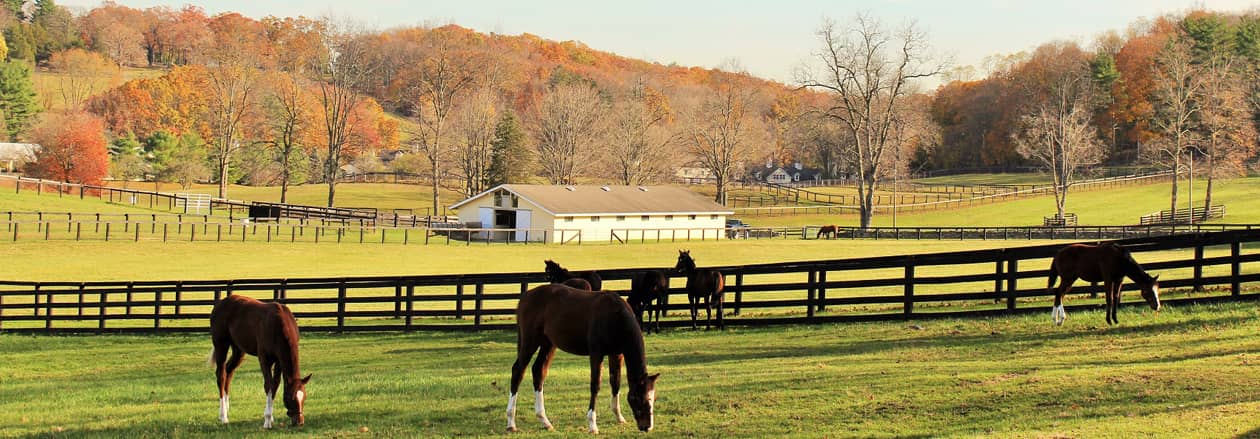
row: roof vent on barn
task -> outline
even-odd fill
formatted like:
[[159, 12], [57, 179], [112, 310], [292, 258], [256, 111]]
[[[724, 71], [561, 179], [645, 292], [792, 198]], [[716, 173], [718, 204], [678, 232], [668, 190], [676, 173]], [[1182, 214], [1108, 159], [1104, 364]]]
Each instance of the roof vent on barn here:
[[638, 186], [638, 190], [639, 190], [643, 192], [647, 192], [648, 190], [646, 187], [642, 186]]
[[610, 192], [611, 190], [612, 189], [608, 186], [602, 186], [601, 189], [602, 190], [606, 192]]
[[572, 191], [576, 191], [576, 188], [573, 186], [565, 186], [565, 189], [572, 192]]

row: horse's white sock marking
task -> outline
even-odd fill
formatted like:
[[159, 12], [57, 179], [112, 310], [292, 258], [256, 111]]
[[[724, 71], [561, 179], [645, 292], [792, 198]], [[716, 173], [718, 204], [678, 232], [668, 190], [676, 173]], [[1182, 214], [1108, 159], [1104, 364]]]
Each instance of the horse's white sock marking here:
[[654, 412], [655, 390], [648, 392], [647, 397], [649, 408], [649, 422], [648, 431], [652, 430], [654, 426]]
[[264, 411], [264, 421], [263, 428], [269, 429], [273, 427], [274, 420], [273, 415], [273, 407], [274, 395], [268, 392], [267, 396], [266, 405]]
[[596, 414], [595, 410], [591, 409], [592, 410], [588, 410], [587, 416], [589, 427], [590, 432], [593, 434], [598, 434], [598, 429], [596, 419]]
[[626, 423], [626, 420], [623, 416], [621, 411], [619, 398], [617, 394], [612, 395], [611, 407], [612, 411], [618, 423]]
[[226, 395], [220, 397], [220, 410], [219, 419], [221, 423], [226, 424], [228, 423], [229, 397]]
[[508, 431], [516, 431], [517, 429], [515, 421], [516, 408], [516, 404], [517, 394], [514, 393], [510, 395], [507, 407], [506, 413], [508, 425], [507, 426]]
[[548, 419], [545, 412], [543, 393], [542, 391], [535, 391], [535, 412], [537, 417], [543, 425], [544, 428], [552, 431], [553, 427]]

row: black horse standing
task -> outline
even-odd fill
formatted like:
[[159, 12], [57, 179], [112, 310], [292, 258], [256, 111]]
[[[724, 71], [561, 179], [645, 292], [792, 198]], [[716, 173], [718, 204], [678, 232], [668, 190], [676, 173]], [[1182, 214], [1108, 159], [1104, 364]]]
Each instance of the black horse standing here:
[[687, 277], [686, 285], [691, 312], [692, 324], [693, 329], [696, 328], [699, 302], [703, 299], [706, 313], [706, 329], [710, 329], [713, 307], [717, 312], [717, 325], [719, 329], [724, 329], [723, 310], [724, 277], [720, 271], [709, 269], [697, 269], [695, 262], [690, 256], [688, 250], [680, 250], [678, 259], [675, 269]]
[[[562, 284], [571, 279], [578, 278], [586, 280], [589, 284], [591, 291], [602, 291], [602, 280], [597, 271], [593, 271], [571, 272], [552, 260], [545, 260], [545, 271], [548, 277], [548, 281], [554, 284]], [[569, 286], [576, 287], [576, 285], [568, 284]]]
[[647, 319], [649, 323], [654, 322], [654, 328], [659, 334], [660, 328], [659, 320], [665, 313], [668, 303], [669, 278], [662, 270], [649, 270], [634, 276], [631, 280], [632, 285], [630, 294], [627, 299], [636, 316], [641, 328], [645, 331], [649, 329], [645, 324], [644, 313], [647, 312]]

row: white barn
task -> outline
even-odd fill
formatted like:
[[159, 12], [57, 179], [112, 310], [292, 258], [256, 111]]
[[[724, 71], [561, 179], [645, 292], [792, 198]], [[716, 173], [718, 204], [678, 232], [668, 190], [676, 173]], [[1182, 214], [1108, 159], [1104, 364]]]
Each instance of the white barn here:
[[485, 231], [479, 237], [483, 239], [493, 232], [492, 240], [503, 240], [562, 243], [580, 239], [584, 241], [608, 241], [648, 239], [723, 239], [726, 217], [733, 214], [731, 210], [702, 195], [683, 188], [666, 186], [530, 185], [505, 183], [450, 206], [457, 211], [460, 222], [469, 228], [508, 229], [501, 232]]

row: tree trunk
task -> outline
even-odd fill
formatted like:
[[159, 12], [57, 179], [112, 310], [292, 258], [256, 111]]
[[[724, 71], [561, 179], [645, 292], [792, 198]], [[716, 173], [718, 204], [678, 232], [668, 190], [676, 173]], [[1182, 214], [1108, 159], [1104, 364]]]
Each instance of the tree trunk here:
[[227, 193], [228, 163], [226, 155], [222, 155], [219, 160], [219, 170], [218, 197], [222, 199], [227, 199]]
[[870, 228], [873, 215], [873, 193], [875, 184], [873, 173], [868, 174], [858, 181], [860, 202], [860, 228], [864, 231]]
[[430, 218], [431, 219], [433, 215], [437, 215], [439, 211], [439, 188], [438, 165], [435, 159], [431, 164], [431, 171], [432, 207]]
[[1206, 192], [1204, 200], [1204, 219], [1207, 219], [1208, 212], [1212, 205], [1212, 195], [1215, 171], [1214, 166], [1214, 158], [1211, 154], [1207, 156], [1208, 166]]
[[333, 156], [336, 155], [330, 153], [330, 157], [327, 159], [326, 170], [326, 177], [328, 188], [328, 192], [327, 207], [332, 207], [334, 206], [336, 178], [337, 164], [338, 160]]
[[715, 198], [715, 202], [724, 206], [727, 204], [726, 186], [725, 177], [719, 175], [715, 177], [716, 193]]
[[289, 158], [290, 160], [290, 148], [286, 147], [283, 151], [282, 156], [282, 166], [280, 203], [285, 205], [287, 198], [287, 192], [290, 178]]
[[1174, 163], [1174, 176], [1171, 187], [1171, 213], [1175, 223], [1175, 216], [1177, 211], [1177, 207], [1179, 183], [1179, 162]]

